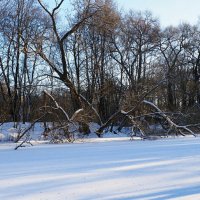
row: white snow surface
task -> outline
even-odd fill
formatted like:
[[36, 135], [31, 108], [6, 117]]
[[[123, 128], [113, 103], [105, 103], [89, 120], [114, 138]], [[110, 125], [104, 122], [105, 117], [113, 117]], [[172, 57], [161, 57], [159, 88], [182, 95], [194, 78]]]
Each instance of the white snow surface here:
[[116, 140], [100, 138], [89, 142], [70, 144], [35, 144], [34, 146], [22, 148], [16, 151], [14, 150], [15, 144], [11, 143], [0, 143], [0, 199], [3, 200], [158, 200], [175, 199], [196, 200], [200, 199], [200, 138], [187, 137], [187, 138], [166, 139], [151, 141], [128, 141], [123, 138]]

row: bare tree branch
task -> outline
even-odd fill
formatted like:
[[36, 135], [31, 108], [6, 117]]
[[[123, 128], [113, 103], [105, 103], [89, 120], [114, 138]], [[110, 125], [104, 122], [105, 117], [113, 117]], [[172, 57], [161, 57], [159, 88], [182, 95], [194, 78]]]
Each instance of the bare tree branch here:
[[163, 112], [154, 104], [151, 102], [144, 100], [143, 103], [148, 105], [152, 107], [159, 112], [160, 115], [169, 123], [170, 127], [168, 132], [172, 131], [174, 128], [174, 130], [179, 132], [180, 134], [184, 136], [184, 135], [181, 130], [182, 129], [196, 137], [196, 134], [186, 126], [180, 126], [176, 124]]
[[59, 106], [57, 102], [52, 95], [50, 95], [45, 89], [44, 92], [48, 97], [49, 95], [49, 97], [54, 103], [57, 109], [59, 109], [65, 116], [68, 122], [69, 121], [70, 122], [71, 121], [68, 115], [64, 109], [60, 106]]

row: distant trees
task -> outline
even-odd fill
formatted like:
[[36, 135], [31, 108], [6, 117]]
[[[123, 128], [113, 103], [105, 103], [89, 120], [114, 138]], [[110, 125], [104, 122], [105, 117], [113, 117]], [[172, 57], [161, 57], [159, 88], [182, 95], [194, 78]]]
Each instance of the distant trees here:
[[[158, 21], [154, 18], [150, 12], [143, 13], [139, 12], [135, 13], [131, 11], [131, 12], [123, 17], [118, 28], [118, 29], [113, 37], [112, 43], [111, 56], [114, 61], [118, 66], [121, 74], [121, 78], [120, 82], [123, 84], [126, 89], [126, 96], [129, 94], [132, 101], [138, 97], [147, 89], [148, 81], [152, 75], [151, 68], [152, 63], [156, 56], [156, 52], [158, 51], [158, 44], [159, 34], [160, 30]], [[126, 102], [129, 103], [131, 106], [131, 102]]]
[[[46, 106], [44, 111], [48, 111], [48, 105], [53, 106], [51, 101], [42, 93], [45, 89], [67, 112], [71, 117], [78, 109], [83, 109], [82, 117], [77, 117], [77, 122], [87, 124], [91, 121], [95, 121], [104, 127], [109, 123], [118, 124], [129, 123], [131, 120], [124, 120], [124, 115], [121, 111], [128, 112], [132, 110], [133, 116], [148, 112], [148, 108], [142, 106], [132, 109], [136, 104], [140, 104], [144, 98], [156, 104], [163, 110], [172, 112], [181, 111], [186, 112], [190, 109], [197, 113], [200, 100], [199, 80], [200, 76], [200, 27], [187, 24], [182, 24], [176, 27], [169, 26], [162, 30], [158, 21], [150, 12], [139, 12], [131, 11], [127, 13], [120, 13], [113, 0], [79, 0], [73, 1], [73, 10], [71, 16], [64, 19], [59, 13], [65, 0], [56, 1], [52, 9], [39, 0], [7, 0], [1, 1], [0, 24], [0, 101], [2, 105], [0, 109], [0, 119], [8, 121], [31, 121], [38, 118], [41, 114], [38, 108]], [[56, 115], [46, 116], [44, 121], [64, 120], [63, 115], [56, 112]]]
[[9, 119], [16, 122], [21, 121], [25, 122], [30, 120], [30, 116], [32, 111], [32, 99], [35, 89], [38, 83], [38, 71], [36, 71], [37, 66], [38, 62], [36, 54], [32, 54], [30, 47], [34, 39], [35, 43], [37, 39], [37, 34], [41, 31], [46, 23], [45, 17], [43, 17], [41, 13], [41, 9], [35, 4], [34, 0], [19, 0], [15, 1], [5, 1], [1, 3], [2, 15], [0, 20], [1, 48], [0, 60], [1, 82], [1, 92], [3, 103], [8, 109]]

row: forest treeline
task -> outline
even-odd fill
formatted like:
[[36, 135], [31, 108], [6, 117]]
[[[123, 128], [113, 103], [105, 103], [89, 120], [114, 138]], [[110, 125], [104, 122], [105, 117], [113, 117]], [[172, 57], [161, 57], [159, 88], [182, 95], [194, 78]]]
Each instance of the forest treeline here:
[[[88, 121], [100, 121], [104, 123], [119, 110], [128, 111], [145, 99], [152, 102], [164, 111], [175, 113], [190, 113], [198, 115], [200, 107], [200, 89], [199, 85], [200, 73], [200, 26], [183, 23], [176, 27], [172, 26], [161, 28], [159, 21], [150, 11], [143, 12], [131, 10], [127, 12], [121, 11], [113, 0], [74, 0], [70, 10], [63, 6], [63, 0], [54, 2], [54, 6], [49, 7], [39, 0], [6, 0], [0, 2], [0, 121], [24, 121], [32, 121], [38, 118], [47, 110], [51, 115], [46, 116], [45, 121], [57, 120], [62, 118], [62, 114], [58, 113], [58, 107], [54, 109], [54, 104], [44, 91], [48, 92], [56, 101], [71, 116], [77, 109], [84, 108], [84, 112], [81, 117]], [[133, 115], [138, 115], [145, 106], [134, 110]], [[193, 117], [195, 122], [198, 117]]]

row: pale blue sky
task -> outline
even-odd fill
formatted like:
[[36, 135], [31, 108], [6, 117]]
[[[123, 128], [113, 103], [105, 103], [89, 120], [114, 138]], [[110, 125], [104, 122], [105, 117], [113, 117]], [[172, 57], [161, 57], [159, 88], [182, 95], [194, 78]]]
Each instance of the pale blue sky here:
[[153, 15], [159, 18], [162, 26], [174, 25], [178, 25], [180, 23], [184, 22], [188, 22], [192, 24], [196, 24], [200, 15], [200, 0], [116, 0], [116, 1], [119, 5], [119, 7], [123, 7], [125, 11], [131, 9], [136, 10], [140, 10], [145, 11], [143, 10], [148, 10], [152, 11]]
[[[130, 9], [143, 11], [147, 10], [152, 11], [153, 15], [154, 16], [159, 18], [162, 27], [165, 27], [169, 25], [175, 25], [175, 26], [183, 22], [188, 22], [191, 24], [196, 24], [198, 20], [198, 17], [200, 17], [200, 0], [112, 0], [117, 3], [119, 9], [122, 8], [126, 11]], [[73, 0], [65, 0], [64, 4], [63, 5], [64, 8], [68, 7], [69, 10], [69, 1], [73, 2]], [[46, 3], [52, 5], [55, 0], [44, 0]]]

